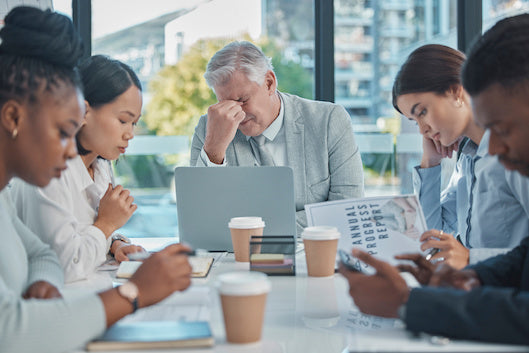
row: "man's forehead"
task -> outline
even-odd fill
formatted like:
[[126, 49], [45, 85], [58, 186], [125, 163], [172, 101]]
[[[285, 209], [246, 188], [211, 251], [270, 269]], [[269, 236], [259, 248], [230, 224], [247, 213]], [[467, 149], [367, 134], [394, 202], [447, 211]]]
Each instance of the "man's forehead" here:
[[214, 90], [218, 100], [239, 100], [244, 98], [251, 94], [251, 93], [254, 88], [248, 83], [241, 82], [240, 84], [232, 83], [222, 86], [217, 86]]

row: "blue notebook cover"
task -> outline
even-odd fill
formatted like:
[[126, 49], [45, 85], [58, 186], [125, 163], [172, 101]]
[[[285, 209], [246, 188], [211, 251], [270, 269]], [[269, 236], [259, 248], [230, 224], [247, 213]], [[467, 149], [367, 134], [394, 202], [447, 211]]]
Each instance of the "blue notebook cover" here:
[[99, 338], [87, 344], [87, 350], [92, 351], [117, 350], [138, 349], [157, 349], [187, 347], [208, 347], [213, 345], [214, 341], [208, 322], [204, 321], [195, 321], [191, 322], [181, 321], [139, 321], [141, 322], [119, 323], [112, 326]]

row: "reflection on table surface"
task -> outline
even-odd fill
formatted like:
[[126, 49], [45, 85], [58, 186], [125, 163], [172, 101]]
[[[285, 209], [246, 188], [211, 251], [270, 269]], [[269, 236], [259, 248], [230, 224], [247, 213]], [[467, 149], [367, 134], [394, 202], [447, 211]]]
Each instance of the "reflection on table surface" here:
[[[403, 323], [399, 320], [379, 318], [362, 314], [355, 307], [348, 293], [348, 285], [344, 278], [338, 274], [324, 278], [307, 277], [306, 266], [303, 251], [296, 255], [296, 276], [270, 276], [272, 289], [268, 296], [263, 330], [262, 341], [254, 344], [238, 345], [226, 343], [219, 296], [215, 287], [215, 279], [219, 274], [230, 271], [248, 271], [249, 263], [236, 263], [232, 254], [216, 253], [216, 260], [210, 273], [207, 278], [194, 278], [191, 286], [187, 291], [175, 293], [155, 306], [142, 309], [122, 320], [128, 321], [147, 320], [209, 320], [215, 340], [215, 346], [207, 349], [178, 349], [173, 352], [190, 352], [194, 353], [211, 352], [270, 353], [322, 353], [358, 351], [407, 351], [526, 351], [528, 347], [521, 347], [448, 340], [442, 338], [425, 335], [414, 336], [406, 331]], [[87, 290], [99, 291], [117, 284], [114, 271], [99, 271], [87, 280], [67, 285], [64, 295], [80, 295]], [[148, 251], [158, 247], [166, 241], [160, 238], [157, 243], [142, 244]]]

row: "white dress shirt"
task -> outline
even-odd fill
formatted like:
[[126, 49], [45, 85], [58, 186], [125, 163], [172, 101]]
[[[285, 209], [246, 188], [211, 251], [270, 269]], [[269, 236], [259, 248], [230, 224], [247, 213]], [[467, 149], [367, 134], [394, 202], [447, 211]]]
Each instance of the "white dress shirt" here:
[[[286, 143], [286, 138], [283, 126], [284, 114], [284, 105], [280, 95], [280, 111], [278, 116], [262, 134], [265, 138], [264, 148], [268, 151], [272, 158], [275, 166], [288, 166]], [[204, 164], [209, 167], [215, 167], [226, 166], [228, 165], [225, 158], [222, 164], [216, 164], [210, 161], [204, 149], [201, 149], [200, 157]], [[260, 162], [256, 157], [254, 165], [259, 167]], [[247, 142], [252, 137], [246, 136]]]
[[92, 165], [94, 172], [94, 181], [90, 176], [80, 156], [67, 162], [68, 167], [62, 174], [61, 179], [54, 179], [44, 188], [39, 188], [28, 184], [18, 179], [12, 183], [11, 192], [20, 219], [44, 241], [54, 249], [58, 256], [65, 273], [65, 282], [70, 282], [87, 278], [101, 264], [106, 261], [111, 241], [111, 236], [107, 239], [102, 231], [93, 225], [96, 218], [100, 200], [106, 191], [111, 180], [111, 172], [109, 162], [98, 158]]

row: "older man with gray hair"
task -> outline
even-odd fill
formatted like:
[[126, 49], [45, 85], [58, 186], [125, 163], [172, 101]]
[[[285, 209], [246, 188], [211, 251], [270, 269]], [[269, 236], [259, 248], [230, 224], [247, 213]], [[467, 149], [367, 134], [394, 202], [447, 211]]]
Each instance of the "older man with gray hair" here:
[[350, 117], [343, 107], [332, 103], [309, 100], [277, 91], [277, 80], [270, 59], [257, 47], [250, 42], [231, 42], [216, 53], [209, 62], [204, 77], [217, 96], [218, 103], [210, 106], [206, 115], [202, 116], [195, 130], [192, 142], [190, 166], [288, 166], [293, 169], [297, 227], [298, 235], [307, 224], [303, 205], [311, 203], [363, 196], [363, 172], [360, 154], [354, 138]]

